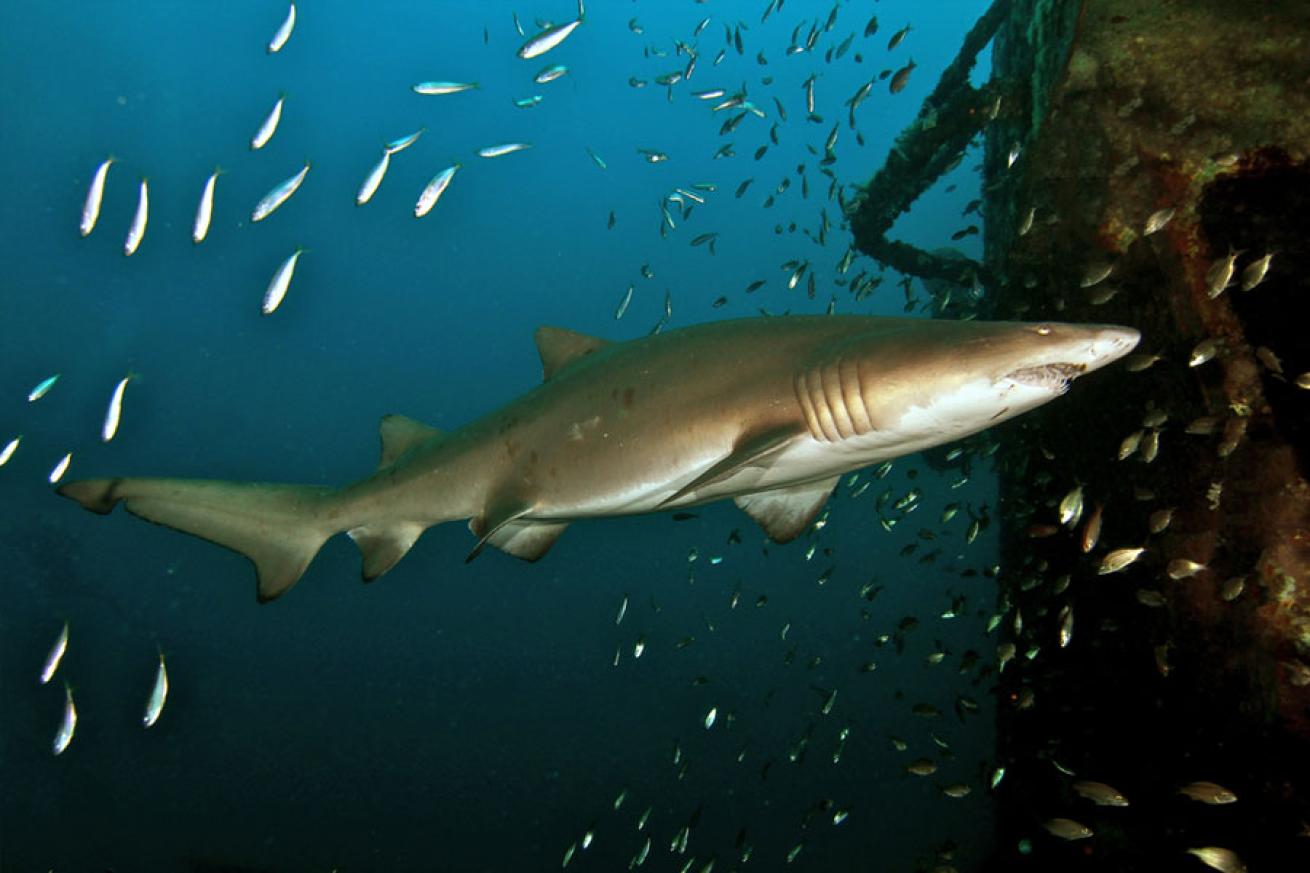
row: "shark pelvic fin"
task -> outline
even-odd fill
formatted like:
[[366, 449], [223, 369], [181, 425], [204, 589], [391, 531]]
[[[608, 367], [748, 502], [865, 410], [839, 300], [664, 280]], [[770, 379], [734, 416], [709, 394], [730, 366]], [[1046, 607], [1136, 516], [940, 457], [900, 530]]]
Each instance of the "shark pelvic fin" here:
[[323, 518], [322, 506], [333, 490], [328, 487], [197, 480], [130, 478], [75, 481], [60, 487], [57, 492], [98, 513], [108, 513], [121, 499], [129, 511], [144, 519], [198, 536], [244, 555], [255, 565], [258, 579], [257, 595], [261, 603], [271, 600], [293, 587], [327, 538], [336, 532]]
[[737, 442], [730, 453], [663, 501], [661, 505], [668, 505], [695, 491], [725, 479], [742, 469], [751, 466], [765, 466], [768, 456], [781, 449], [797, 435], [797, 430], [789, 425], [743, 436]]
[[738, 496], [734, 502], [760, 525], [772, 540], [779, 543], [786, 543], [797, 537], [808, 527], [827, 500], [838, 481], [838, 476], [826, 480]]
[[384, 526], [363, 526], [347, 530], [348, 534], [358, 547], [363, 557], [362, 577], [365, 582], [372, 581], [388, 571], [407, 553], [425, 529], [423, 525], [415, 523], [401, 523]]
[[442, 431], [402, 415], [392, 414], [383, 417], [380, 424], [381, 454], [379, 469], [389, 466], [412, 448], [434, 437], [441, 435]]
[[529, 561], [536, 561], [544, 555], [568, 526], [568, 523], [557, 523], [522, 521], [512, 521], [500, 527], [485, 540], [487, 544], [515, 557]]
[[[468, 525], [471, 532], [479, 538], [478, 542], [466, 557], [465, 562], [470, 562], [479, 555], [487, 544], [497, 545], [495, 540], [499, 532], [530, 512], [532, 508], [529, 503], [518, 501], [501, 501], [489, 505], [481, 515], [470, 518]], [[506, 531], [506, 537], [512, 536], [511, 531]]]
[[611, 341], [565, 329], [543, 325], [537, 328], [534, 336], [543, 368], [543, 380], [549, 380], [558, 372], [572, 362], [607, 346], [611, 345]]

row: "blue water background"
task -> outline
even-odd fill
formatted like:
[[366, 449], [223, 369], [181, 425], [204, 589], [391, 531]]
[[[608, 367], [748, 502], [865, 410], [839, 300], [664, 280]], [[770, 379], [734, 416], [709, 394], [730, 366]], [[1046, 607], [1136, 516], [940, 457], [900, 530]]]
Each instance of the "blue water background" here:
[[[681, 869], [668, 843], [699, 807], [688, 853], [730, 870], [742, 828], [758, 869], [777, 869], [798, 842], [795, 870], [901, 869], [949, 839], [964, 870], [987, 848], [988, 694], [956, 671], [964, 649], [992, 652], [981, 630], [993, 583], [957, 573], [993, 561], [988, 538], [964, 547], [965, 515], [942, 527], [938, 565], [897, 554], [951, 502], [993, 499], [985, 474], [959, 491], [911, 458], [854, 501], [842, 486], [810, 560], [806, 542], [775, 547], [731, 504], [705, 508], [685, 523], [660, 516], [576, 523], [535, 566], [492, 552], [465, 566], [471, 536], [457, 523], [429, 531], [397, 569], [369, 587], [358, 583], [358, 553], [344, 536], [327, 543], [301, 584], [273, 605], [256, 606], [252, 571], [240, 556], [127, 516], [96, 517], [55, 496], [44, 478], [64, 452], [74, 452], [69, 477], [127, 474], [346, 484], [376, 464], [378, 418], [394, 411], [451, 429], [527, 390], [541, 375], [531, 331], [544, 322], [622, 340], [647, 334], [672, 299], [671, 327], [768, 311], [821, 313], [836, 292], [838, 312], [901, 313], [895, 273], [862, 305], [832, 283], [848, 238], [816, 162], [833, 121], [842, 121], [833, 172], [849, 186], [873, 173], [986, 2], [845, 2], [815, 52], [784, 56], [793, 26], [824, 22], [833, 4], [790, 1], [761, 24], [764, 2], [590, 2], [586, 24], [549, 56], [523, 62], [512, 21], [571, 18], [571, 2], [300, 3], [297, 29], [280, 55], [263, 50], [287, 9], [279, 2], [0, 3], [0, 245], [4, 248], [0, 443], [21, 432], [21, 448], [0, 472], [3, 609], [0, 613], [0, 865], [5, 870], [177, 870], [195, 862], [271, 870], [556, 870], [564, 850], [594, 824], [596, 842], [571, 867], [618, 870], [652, 836], [649, 870]], [[896, 226], [895, 236], [928, 247], [947, 245], [978, 185], [976, 149]], [[745, 85], [768, 119], [748, 117], [730, 137], [693, 89]], [[356, 208], [352, 197], [385, 142], [425, 125], [428, 133], [393, 163], [373, 202]], [[919, 66], [898, 96], [881, 81], [857, 115], [866, 146], [857, 146], [842, 105], [868, 77], [913, 59]], [[923, 508], [888, 535], [875, 521], [872, 499], [886, 487], [924, 490]], [[661, 197], [697, 181], [719, 186], [664, 240], [659, 235]], [[302, 190], [264, 223], [249, 223], [253, 203], [308, 159], [313, 165]], [[82, 240], [77, 221], [93, 168], [115, 154], [98, 228]], [[282, 309], [266, 318], [258, 308], [271, 273], [299, 245], [307, 248]], [[159, 646], [168, 658], [173, 691], [158, 726], [139, 726]], [[136, 256], [120, 253], [142, 175], [151, 181], [150, 227]], [[412, 205], [429, 177], [456, 160], [465, 165], [431, 215], [416, 221]], [[210, 238], [195, 247], [189, 234], [201, 186], [222, 165]], [[684, 67], [672, 40], [700, 45], [696, 75], [671, 90], [627, 84]], [[113, 384], [134, 371], [118, 438], [102, 445], [98, 428]], [[82, 716], [70, 750], [51, 756], [66, 679]], [[39, 687], [36, 672], [65, 619], [72, 639], [57, 682]], [[819, 281], [815, 300], [785, 286], [785, 260], [810, 259]], [[288, 98], [271, 145], [252, 153], [247, 143], [281, 91]], [[476, 92], [427, 98], [408, 90], [420, 79], [477, 80]], [[920, 618], [902, 656], [873, 642], [908, 614]], [[881, 30], [829, 64], [821, 56], [877, 13]], [[480, 146], [522, 139], [534, 148], [493, 161], [475, 157]], [[951, 712], [960, 692], [983, 701], [984, 713], [962, 725]], [[920, 755], [942, 760], [938, 776], [921, 780], [901, 770]], [[803, 81], [814, 72], [820, 124], [805, 122]], [[739, 20], [746, 52], [711, 63]], [[54, 371], [64, 375], [47, 397], [29, 405], [26, 391]], [[531, 76], [548, 63], [567, 63], [569, 76], [537, 86]], [[835, 222], [822, 249], [798, 229], [817, 233], [820, 207]], [[970, 597], [961, 619], [940, 620], [951, 592]], [[760, 204], [785, 175], [794, 183], [770, 210]], [[937, 786], [963, 780], [972, 796], [947, 800]], [[871, 605], [857, 591], [873, 577], [887, 587]], [[638, 286], [622, 321], [612, 315], [629, 282]], [[925, 664], [936, 639], [953, 653], [942, 665]], [[775, 120], [782, 143], [753, 161]], [[922, 700], [946, 713], [927, 721], [909, 713]], [[894, 53], [886, 39], [907, 22], [914, 30]], [[831, 761], [841, 726], [851, 730], [840, 764]], [[689, 239], [718, 231], [717, 255]], [[668, 161], [649, 165], [636, 149], [666, 151]], [[810, 198], [800, 198], [798, 163], [806, 163]], [[725, 139], [735, 142], [735, 158], [711, 159]], [[533, 93], [545, 100], [528, 111], [510, 101]], [[830, 689], [840, 689], [831, 715], [818, 712]], [[801, 762], [787, 757], [810, 732]], [[929, 732], [952, 743], [948, 761]], [[861, 255], [850, 273], [878, 267]]]

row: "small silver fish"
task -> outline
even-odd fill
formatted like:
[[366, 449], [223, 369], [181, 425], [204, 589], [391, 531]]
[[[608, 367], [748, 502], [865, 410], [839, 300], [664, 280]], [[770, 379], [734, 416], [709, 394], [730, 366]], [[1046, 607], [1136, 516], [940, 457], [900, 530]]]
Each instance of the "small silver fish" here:
[[120, 379], [113, 390], [102, 427], [102, 441], [107, 443], [113, 439], [120, 425], [123, 398], [128, 382], [133, 378], [132, 373]]
[[0, 448], [0, 466], [7, 464], [14, 454], [21, 443], [22, 435], [18, 435], [13, 438], [2, 448]]
[[271, 315], [279, 307], [287, 292], [299, 258], [306, 250], [298, 248], [295, 252], [283, 261], [270, 281], [263, 299], [261, 310], [264, 315]]
[[1085, 825], [1069, 818], [1053, 818], [1043, 823], [1046, 830], [1055, 836], [1067, 840], [1076, 840], [1089, 838], [1094, 835], [1092, 830]]
[[46, 684], [52, 679], [58, 668], [67, 649], [69, 637], [69, 624], [65, 621], [61, 631], [45, 660], [39, 678], [41, 684]]
[[154, 685], [150, 694], [143, 717], [143, 726], [147, 728], [152, 727], [159, 719], [167, 697], [169, 685], [164, 657], [161, 650], [158, 656], [158, 668]]
[[1215, 261], [1208, 270], [1205, 278], [1207, 296], [1212, 299], [1218, 297], [1231, 283], [1235, 268], [1236, 260], [1240, 252], [1231, 250], [1228, 255]]
[[250, 150], [261, 150], [271, 139], [275, 133], [281, 118], [285, 100], [285, 95], [279, 95], [279, 97], [250, 142]]
[[61, 373], [55, 373], [38, 383], [29, 393], [27, 397], [28, 402], [34, 402], [45, 396], [52, 388], [61, 377]]
[[91, 233], [97, 222], [101, 208], [108, 169], [117, 160], [111, 155], [101, 163], [95, 171], [87, 193], [83, 208], [79, 227], [81, 236], [86, 237]]
[[1193, 368], [1201, 365], [1213, 359], [1219, 351], [1219, 344], [1217, 340], [1213, 338], [1207, 338], [1198, 343], [1194, 348], [1188, 360], [1188, 366]]
[[66, 701], [63, 719], [53, 742], [53, 754], [57, 756], [63, 753], [69, 746], [74, 736], [77, 720], [77, 714], [70, 686], [65, 682]]
[[478, 156], [485, 158], [494, 158], [525, 150], [531, 148], [531, 143], [515, 142], [494, 145], [479, 149]]
[[480, 88], [478, 82], [424, 81], [416, 84], [411, 89], [416, 93], [422, 95], [445, 95], [459, 93]]
[[1093, 287], [1103, 281], [1110, 276], [1114, 268], [1113, 262], [1099, 262], [1091, 265], [1086, 269], [1083, 276], [1080, 281], [1080, 286], [1083, 288]]
[[130, 256], [134, 254], [142, 241], [147, 227], [149, 206], [148, 179], [142, 178], [139, 188], [138, 204], [124, 244], [124, 256]]
[[1129, 805], [1127, 798], [1116, 789], [1104, 783], [1092, 781], [1081, 780], [1072, 784], [1073, 791], [1081, 796], [1100, 806], [1125, 807]]
[[627, 290], [615, 312], [614, 316], [615, 320], [621, 319], [626, 312], [631, 302], [635, 287], [636, 286], [630, 283]]
[[406, 149], [415, 143], [422, 135], [426, 131], [427, 127], [423, 127], [410, 134], [389, 142], [384, 146], [385, 150], [391, 154], [396, 154]]
[[553, 81], [563, 76], [568, 72], [568, 68], [564, 65], [552, 65], [544, 68], [534, 76], [534, 82], [540, 84], [545, 84]]
[[208, 178], [203, 188], [193, 226], [193, 243], [198, 244], [206, 238], [211, 223], [217, 177], [224, 172], [221, 167], [216, 167], [214, 171]]
[[252, 213], [251, 222], [258, 222], [270, 215], [289, 199], [300, 187], [311, 167], [307, 161], [300, 171], [278, 184], [265, 195], [256, 205]]
[[1263, 282], [1270, 266], [1274, 253], [1271, 252], [1247, 265], [1242, 272], [1240, 282], [1240, 287], [1243, 292], [1250, 291]]
[[1190, 578], [1208, 569], [1207, 565], [1183, 558], [1178, 558], [1170, 561], [1167, 566], [1166, 571], [1170, 579], [1177, 580]]
[[416, 204], [414, 213], [416, 218], [420, 218], [426, 215], [433, 207], [448, 187], [455, 174], [460, 168], [462, 164], [456, 163], [440, 172], [432, 178], [422, 192]]
[[1106, 575], [1118, 572], [1135, 562], [1145, 552], [1145, 548], [1139, 547], [1114, 549], [1106, 554], [1098, 566], [1097, 571], [1098, 575]]
[[388, 169], [392, 150], [384, 149], [381, 159], [372, 168], [358, 190], [355, 200], [357, 206], [366, 204], [374, 195], [378, 189]]
[[1176, 213], [1176, 209], [1172, 207], [1167, 207], [1156, 211], [1149, 216], [1145, 224], [1143, 231], [1143, 235], [1151, 235], [1163, 229], [1172, 219]]
[[1071, 529], [1076, 527], [1081, 518], [1084, 506], [1082, 485], [1078, 485], [1069, 491], [1060, 502], [1058, 509], [1060, 523]]
[[1203, 863], [1221, 873], [1246, 873], [1246, 867], [1237, 854], [1229, 848], [1213, 847], [1188, 848], [1186, 852], [1197, 858]]
[[57, 484], [65, 474], [71, 462], [72, 453], [68, 452], [57, 462], [48, 475], [48, 482], [52, 485]]
[[291, 35], [296, 22], [296, 7], [293, 1], [289, 6], [288, 12], [284, 20], [270, 41], [267, 46], [267, 53], [277, 53], [284, 47]]
[[73, 740], [73, 731], [77, 730], [77, 708], [73, 703], [73, 690], [65, 681], [64, 686], [64, 720], [59, 726], [59, 731], [55, 734], [54, 751], [56, 755], [62, 755]]
[[579, 15], [575, 20], [547, 28], [541, 32], [527, 40], [517, 52], [518, 57], [525, 59], [531, 59], [546, 53], [559, 45], [573, 33], [584, 21], [581, 0], [579, 4]]
[[1212, 805], [1223, 805], [1235, 803], [1238, 799], [1235, 793], [1217, 783], [1205, 781], [1198, 781], [1190, 783], [1179, 788], [1178, 792], [1194, 800]]

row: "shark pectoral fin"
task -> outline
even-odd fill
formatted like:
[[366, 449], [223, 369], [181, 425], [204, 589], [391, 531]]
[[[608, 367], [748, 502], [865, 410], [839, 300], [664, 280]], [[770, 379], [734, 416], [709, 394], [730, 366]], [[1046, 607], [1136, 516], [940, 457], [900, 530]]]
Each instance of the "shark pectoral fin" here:
[[770, 455], [781, 449], [798, 435], [798, 430], [790, 425], [749, 435], [738, 440], [729, 454], [662, 502], [662, 506], [671, 504], [700, 489], [725, 479], [741, 469], [750, 466], [763, 466]]
[[537, 328], [534, 336], [543, 367], [543, 380], [548, 380], [569, 363], [611, 344], [611, 341], [569, 330], [544, 325]]
[[515, 521], [503, 525], [486, 539], [486, 543], [510, 555], [529, 561], [536, 561], [544, 555], [568, 526], [568, 523], [555, 523], [524, 521]]
[[413, 447], [442, 434], [442, 431], [402, 415], [392, 414], [383, 417], [380, 423], [381, 453], [379, 469], [389, 466], [398, 458]]
[[[480, 539], [466, 557], [465, 562], [470, 562], [479, 555], [487, 544], [497, 545], [493, 538], [504, 528], [531, 512], [532, 506], [526, 502], [516, 501], [502, 501], [491, 504], [481, 515], [470, 519], [468, 525], [471, 532]], [[507, 531], [506, 538], [511, 535]]]
[[418, 523], [399, 523], [382, 526], [363, 526], [347, 530], [348, 534], [358, 547], [363, 557], [362, 577], [365, 582], [372, 581], [390, 570], [410, 549], [426, 528]]
[[257, 595], [261, 603], [274, 599], [296, 583], [327, 538], [336, 531], [322, 519], [322, 504], [333, 490], [327, 487], [196, 480], [120, 478], [71, 482], [60, 487], [57, 492], [96, 512], [106, 513], [121, 499], [130, 512], [144, 519], [198, 536], [243, 554], [255, 565], [258, 579]]
[[826, 480], [766, 491], [742, 495], [736, 498], [734, 502], [760, 525], [773, 541], [785, 544], [800, 535], [809, 525], [827, 500], [838, 481], [838, 476]]

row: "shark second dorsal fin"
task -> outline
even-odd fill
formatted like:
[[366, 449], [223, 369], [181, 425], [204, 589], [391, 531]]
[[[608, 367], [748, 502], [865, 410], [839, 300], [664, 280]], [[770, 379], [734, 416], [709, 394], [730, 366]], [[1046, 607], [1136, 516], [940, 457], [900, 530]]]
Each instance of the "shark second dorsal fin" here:
[[775, 542], [784, 543], [796, 538], [808, 527], [829, 497], [837, 482], [838, 476], [818, 482], [806, 483], [785, 488], [746, 494], [735, 498], [735, 503], [755, 520]]
[[611, 344], [608, 340], [565, 329], [543, 325], [537, 328], [534, 336], [543, 367], [543, 380], [549, 380], [560, 370], [572, 362]]
[[441, 434], [441, 431], [404, 416], [396, 414], [383, 416], [380, 425], [381, 453], [379, 469], [388, 466], [410, 449], [419, 444]]

